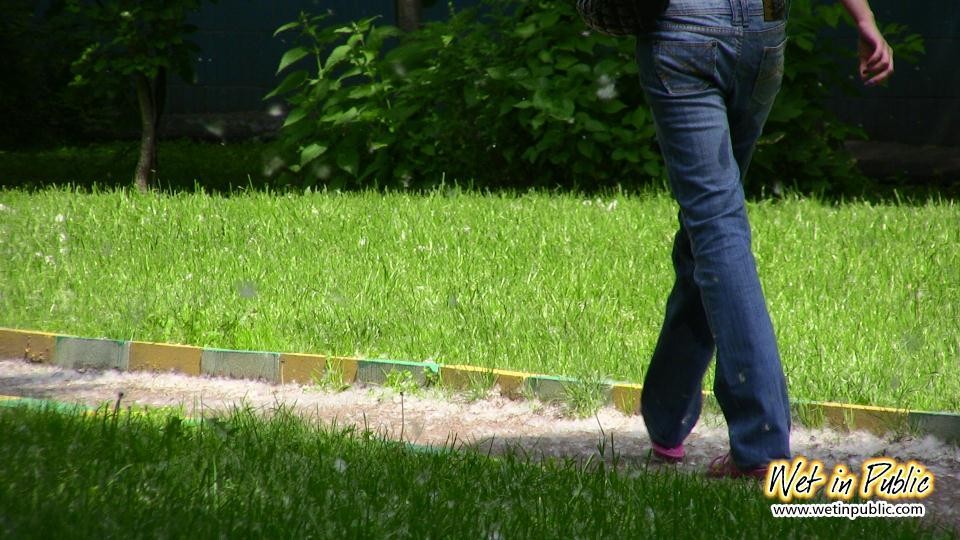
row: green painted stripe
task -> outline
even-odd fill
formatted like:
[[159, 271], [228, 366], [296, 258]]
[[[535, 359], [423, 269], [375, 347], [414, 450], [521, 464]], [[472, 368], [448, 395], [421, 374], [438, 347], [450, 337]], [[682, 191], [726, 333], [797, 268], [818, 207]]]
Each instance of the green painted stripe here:
[[60, 412], [69, 413], [88, 412], [96, 409], [79, 403], [72, 404], [51, 400], [25, 397], [9, 396], [0, 396], [0, 407], [11, 408], [17, 408], [21, 407], [30, 408], [50, 408]]

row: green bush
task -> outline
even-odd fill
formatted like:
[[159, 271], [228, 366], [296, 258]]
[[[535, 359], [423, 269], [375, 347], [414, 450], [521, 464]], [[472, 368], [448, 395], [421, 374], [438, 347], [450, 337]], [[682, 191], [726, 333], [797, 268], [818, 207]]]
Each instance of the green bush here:
[[[324, 17], [302, 14], [299, 20], [283, 26], [277, 32], [300, 32], [300, 43], [283, 56], [278, 71], [291, 71], [267, 99], [284, 94], [291, 109], [280, 134], [274, 182], [281, 185], [345, 187], [376, 186], [424, 187], [451, 180], [479, 187], [570, 187], [588, 189], [619, 185], [628, 189], [663, 181], [664, 169], [657, 149], [652, 118], [644, 105], [634, 55], [635, 41], [587, 32], [570, 2], [563, 0], [482, 0], [479, 7], [453, 12], [448, 19], [407, 34], [369, 19], [338, 27], [322, 26]], [[816, 38], [820, 28], [835, 26], [842, 20], [837, 6], [812, 6], [810, 0], [794, 0], [784, 92], [776, 105], [754, 163], [757, 181], [749, 189], [757, 194], [776, 182], [791, 185], [803, 191], [840, 191], [861, 189], [863, 180], [841, 142], [862, 133], [835, 120], [822, 105], [828, 89], [822, 84], [824, 72], [837, 72], [828, 41]]]

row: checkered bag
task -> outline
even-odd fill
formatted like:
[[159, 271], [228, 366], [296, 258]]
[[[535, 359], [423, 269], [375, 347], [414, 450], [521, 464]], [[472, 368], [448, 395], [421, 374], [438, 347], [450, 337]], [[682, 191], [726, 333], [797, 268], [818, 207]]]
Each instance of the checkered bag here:
[[625, 36], [636, 35], [650, 29], [657, 17], [663, 13], [669, 4], [669, 0], [576, 0], [576, 8], [587, 26], [593, 30], [606, 34], [616, 36]]

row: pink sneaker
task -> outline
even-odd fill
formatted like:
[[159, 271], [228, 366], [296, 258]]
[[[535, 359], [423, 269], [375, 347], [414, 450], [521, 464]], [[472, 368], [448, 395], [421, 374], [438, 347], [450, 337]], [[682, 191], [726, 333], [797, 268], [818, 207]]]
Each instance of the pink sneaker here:
[[711, 478], [730, 478], [734, 479], [743, 478], [747, 478], [759, 480], [764, 480], [766, 476], [768, 468], [764, 466], [748, 470], [742, 470], [736, 466], [729, 453], [715, 458], [711, 462], [707, 470], [706, 475]]
[[678, 463], [682, 461], [685, 455], [685, 452], [683, 444], [670, 448], [664, 447], [653, 441], [651, 441], [652, 448], [651, 449], [652, 456], [662, 461], [670, 463]]

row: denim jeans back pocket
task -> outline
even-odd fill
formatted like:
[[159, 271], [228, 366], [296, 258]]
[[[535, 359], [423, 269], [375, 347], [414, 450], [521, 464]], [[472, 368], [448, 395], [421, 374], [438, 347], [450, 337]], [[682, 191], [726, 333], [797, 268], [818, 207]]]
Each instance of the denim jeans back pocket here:
[[778, 46], [764, 48], [758, 74], [752, 96], [753, 100], [761, 104], [769, 104], [773, 102], [781, 87], [784, 71], [785, 50], [787, 41], [785, 38]]
[[653, 55], [657, 74], [666, 91], [672, 95], [679, 95], [698, 92], [705, 90], [715, 81], [718, 41], [659, 41], [654, 44]]

